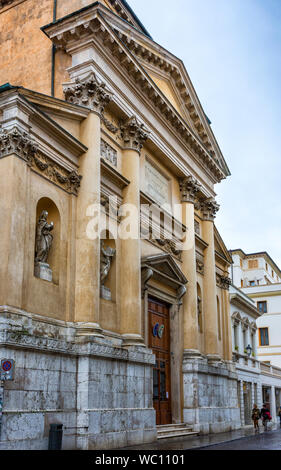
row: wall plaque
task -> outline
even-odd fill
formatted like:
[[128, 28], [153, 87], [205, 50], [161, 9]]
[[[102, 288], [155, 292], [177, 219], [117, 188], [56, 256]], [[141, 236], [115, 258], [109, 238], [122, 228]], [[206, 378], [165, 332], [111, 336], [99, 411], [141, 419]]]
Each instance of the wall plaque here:
[[161, 206], [164, 204], [170, 204], [170, 184], [169, 179], [164, 176], [147, 158], [145, 161], [145, 192]]

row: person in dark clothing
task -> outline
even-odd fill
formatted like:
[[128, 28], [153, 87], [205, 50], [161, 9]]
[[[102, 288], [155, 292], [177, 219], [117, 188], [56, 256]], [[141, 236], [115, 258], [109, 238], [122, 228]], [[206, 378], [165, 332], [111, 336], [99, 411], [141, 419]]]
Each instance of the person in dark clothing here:
[[254, 423], [254, 428], [257, 433], [259, 430], [259, 420], [261, 416], [260, 410], [259, 409], [255, 403], [252, 410], [252, 419]]
[[264, 403], [262, 410], [261, 408], [261, 413], [262, 423], [264, 427], [265, 431], [267, 431], [268, 422], [271, 421], [272, 418], [271, 417], [270, 412], [266, 405]]

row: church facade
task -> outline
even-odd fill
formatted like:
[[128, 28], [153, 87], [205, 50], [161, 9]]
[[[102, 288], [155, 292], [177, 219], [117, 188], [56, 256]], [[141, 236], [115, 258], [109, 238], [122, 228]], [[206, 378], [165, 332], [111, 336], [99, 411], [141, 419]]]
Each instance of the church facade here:
[[182, 423], [196, 433], [224, 432], [240, 427], [236, 370], [232, 358], [232, 351], [228, 272], [232, 260], [214, 224], [219, 207], [215, 199], [215, 185], [231, 175], [183, 63], [155, 42], [124, 0], [104, 0], [93, 3], [84, 0], [43, 0], [39, 3], [34, 0], [1, 1], [0, 21], [5, 52], [0, 59], [0, 173], [2, 193], [0, 208], [3, 224], [0, 251], [0, 357], [15, 361], [14, 379], [4, 381], [0, 449], [47, 449], [50, 425], [63, 425], [63, 449], [107, 449], [155, 441], [160, 426]]

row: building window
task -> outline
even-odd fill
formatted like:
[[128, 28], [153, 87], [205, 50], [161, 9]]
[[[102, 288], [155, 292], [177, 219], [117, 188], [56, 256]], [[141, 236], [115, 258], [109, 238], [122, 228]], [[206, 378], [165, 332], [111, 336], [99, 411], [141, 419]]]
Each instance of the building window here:
[[251, 286], [255, 286], [255, 281], [250, 281], [249, 284]]
[[272, 276], [274, 279], [274, 271], [272, 269]]
[[241, 258], [240, 259], [240, 267], [243, 268], [243, 262]]
[[254, 269], [258, 268], [258, 260], [249, 260], [248, 263], [248, 268], [250, 269]]
[[259, 329], [260, 339], [260, 346], [268, 346], [269, 344], [269, 339], [268, 328], [261, 328]]
[[260, 301], [258, 302], [257, 303], [257, 307], [259, 312], [262, 313], [267, 313], [267, 301]]
[[244, 282], [241, 278], [241, 288], [245, 287], [244, 286]]
[[266, 271], [268, 271], [268, 264], [266, 262]]

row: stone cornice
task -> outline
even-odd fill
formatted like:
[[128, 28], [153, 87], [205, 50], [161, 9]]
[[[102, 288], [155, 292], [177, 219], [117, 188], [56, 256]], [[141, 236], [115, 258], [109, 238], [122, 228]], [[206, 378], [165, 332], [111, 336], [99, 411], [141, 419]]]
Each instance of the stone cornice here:
[[161, 114], [168, 124], [187, 145], [203, 168], [212, 174], [216, 182], [220, 181], [226, 177], [227, 173], [214, 158], [206, 148], [199, 138], [189, 127], [186, 121], [182, 118], [169, 101], [145, 71], [141, 65], [127, 47], [123, 43], [102, 15], [105, 13], [110, 14], [108, 9], [96, 5], [86, 11], [74, 14], [42, 28], [45, 33], [52, 41], [56, 46], [64, 48], [70, 53], [82, 41], [95, 44], [98, 40], [101, 42], [103, 49], [107, 49], [109, 53], [124, 69], [133, 82], [148, 99], [155, 109]]
[[218, 212], [220, 207], [216, 202], [214, 198], [208, 198], [200, 202], [200, 208], [202, 212], [203, 218], [203, 220], [207, 221], [211, 221], [214, 222], [216, 215], [217, 211]]
[[143, 146], [149, 135], [148, 131], [143, 124], [142, 124], [137, 120], [136, 116], [132, 116], [126, 121], [122, 122], [120, 127], [121, 131], [121, 137], [123, 140], [125, 149], [130, 149], [135, 150], [140, 153]]
[[2, 158], [12, 154], [16, 155], [27, 162], [31, 161], [35, 154], [38, 148], [38, 144], [34, 142], [32, 138], [25, 132], [20, 129], [16, 125], [11, 129], [0, 129], [0, 158]]
[[104, 111], [105, 106], [112, 100], [112, 93], [107, 89], [105, 84], [99, 80], [93, 72], [83, 80], [76, 78], [74, 83], [65, 84], [64, 87], [65, 100], [69, 102], [74, 104], [88, 107], [100, 115], [102, 115]]
[[30, 168], [52, 182], [61, 187], [68, 192], [77, 195], [82, 176], [78, 175], [77, 170], [67, 170], [42, 153], [39, 149], [39, 145], [25, 132], [16, 126], [11, 129], [0, 129], [0, 159], [11, 155], [15, 155], [25, 161]]
[[194, 203], [196, 198], [196, 195], [199, 193], [201, 186], [198, 182], [194, 177], [190, 175], [189, 177], [183, 178], [180, 179], [179, 182], [181, 194], [181, 200], [182, 204], [183, 202]]

